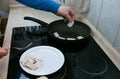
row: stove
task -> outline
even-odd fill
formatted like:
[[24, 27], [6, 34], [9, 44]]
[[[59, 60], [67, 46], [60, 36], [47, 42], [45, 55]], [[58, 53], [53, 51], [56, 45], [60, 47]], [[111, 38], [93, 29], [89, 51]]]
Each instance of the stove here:
[[10, 53], [8, 70], [7, 79], [35, 79], [39, 76], [34, 76], [27, 73], [23, 71], [20, 67], [19, 63], [19, 59], [23, 52], [30, 48], [34, 47], [35, 46], [39, 46], [46, 45], [55, 47], [62, 51], [65, 57], [65, 62], [61, 69], [54, 73], [49, 75], [45, 75], [50, 79], [120, 79], [120, 72], [116, 67], [106, 55], [105, 53], [95, 41], [92, 37], [91, 35], [86, 42], [86, 44], [81, 47], [77, 47], [77, 49], [71, 49], [69, 52], [69, 49], [65, 48], [63, 48], [57, 44], [52, 44], [52, 42], [49, 42], [47, 38], [47, 31], [44, 27], [40, 26], [29, 26], [27, 27], [17, 27], [13, 28], [12, 33], [11, 48]]

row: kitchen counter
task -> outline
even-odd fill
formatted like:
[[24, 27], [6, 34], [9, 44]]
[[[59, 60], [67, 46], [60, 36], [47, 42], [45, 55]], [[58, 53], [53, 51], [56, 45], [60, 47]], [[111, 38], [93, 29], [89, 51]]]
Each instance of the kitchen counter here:
[[[15, 6], [17, 5], [14, 5], [10, 6], [10, 11], [7, 25], [6, 29], [5, 36], [3, 44], [3, 48], [4, 47], [9, 49], [11, 44], [11, 40], [12, 30], [13, 27], [20, 27], [27, 26], [40, 25], [36, 23], [31, 21], [25, 20], [22, 18], [25, 16], [31, 16], [37, 18], [46, 22], [49, 23], [55, 20], [60, 19], [62, 18], [60, 17], [59, 17], [51, 13], [38, 10], [37, 10], [30, 8], [29, 8], [25, 6], [19, 5]], [[100, 46], [105, 52], [107, 56], [111, 59], [118, 69], [120, 70], [120, 54], [115, 50], [107, 39], [105, 39], [99, 31], [86, 19], [85, 18], [81, 20], [82, 19], [79, 19], [79, 16], [76, 16], [76, 20], [79, 20], [85, 23], [89, 25], [92, 31], [92, 36]], [[0, 79], [7, 79], [7, 72], [8, 68], [9, 56], [10, 50], [8, 50], [8, 55], [0, 59]]]

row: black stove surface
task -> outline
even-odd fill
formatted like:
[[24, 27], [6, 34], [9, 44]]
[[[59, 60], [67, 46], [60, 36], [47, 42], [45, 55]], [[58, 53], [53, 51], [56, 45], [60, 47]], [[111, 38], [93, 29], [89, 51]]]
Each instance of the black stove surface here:
[[[56, 44], [57, 45], [53, 45], [53, 47], [54, 46], [62, 51], [65, 57], [65, 62], [62, 68], [56, 72], [50, 75], [48, 75], [46, 76], [50, 79], [120, 79], [120, 72], [116, 67], [106, 55], [104, 52], [95, 41], [91, 36], [90, 36], [87, 42], [88, 42], [86, 47], [82, 48], [82, 49], [78, 47], [77, 49], [81, 49], [76, 51], [75, 50], [69, 51], [62, 48]], [[40, 26], [32, 26], [28, 27], [21, 27], [13, 28], [11, 44], [11, 48], [9, 60], [8, 72], [7, 79], [36, 79], [37, 77], [38, 76], [34, 76], [30, 75], [22, 70], [20, 67], [19, 63], [19, 59], [23, 52], [30, 48], [35, 46], [48, 45], [52, 45], [52, 44], [49, 43], [47, 39], [47, 33], [46, 29]], [[79, 68], [77, 61], [78, 57], [84, 55], [86, 55], [89, 54], [93, 55], [98, 56], [103, 59], [106, 63], [107, 65], [105, 70], [104, 68], [104, 73], [102, 73], [98, 75], [91, 74], [83, 71], [83, 70]], [[101, 65], [100, 62], [98, 62], [99, 66]], [[95, 60], [97, 60], [96, 58]], [[96, 69], [95, 71], [97, 71]]]

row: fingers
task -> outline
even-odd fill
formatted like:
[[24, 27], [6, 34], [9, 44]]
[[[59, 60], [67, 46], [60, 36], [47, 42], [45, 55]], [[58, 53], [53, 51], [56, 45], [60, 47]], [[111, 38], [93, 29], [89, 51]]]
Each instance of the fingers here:
[[0, 48], [0, 58], [7, 55], [8, 51], [6, 48]]
[[65, 6], [66, 8], [64, 9], [66, 9], [63, 15], [63, 16], [66, 22], [67, 19], [67, 21], [72, 22], [75, 18], [75, 12], [69, 7]]
[[72, 20], [76, 19], [75, 18], [75, 12], [71, 9], [69, 13], [71, 17]]
[[68, 13], [65, 18], [67, 20], [70, 22], [72, 22], [72, 19], [70, 15]]
[[75, 14], [71, 13], [69, 13], [67, 14], [66, 15], [64, 18], [64, 21], [68, 21], [71, 22], [75, 20]]
[[62, 16], [66, 22], [67, 19], [67, 21], [72, 22], [75, 18], [75, 13], [70, 7], [66, 6], [60, 6], [60, 8], [58, 10], [57, 14], [58, 16]]
[[66, 17], [66, 19], [70, 22], [72, 22], [75, 18], [75, 12], [71, 9], [70, 8]]

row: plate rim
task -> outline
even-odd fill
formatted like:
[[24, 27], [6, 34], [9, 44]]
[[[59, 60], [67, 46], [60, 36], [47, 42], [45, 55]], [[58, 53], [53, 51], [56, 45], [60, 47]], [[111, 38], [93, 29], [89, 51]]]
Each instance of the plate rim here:
[[[29, 74], [38, 76], [45, 75], [49, 75], [56, 72], [64, 65], [65, 59], [64, 54], [57, 48], [52, 46], [44, 45], [42, 46], [35, 46], [29, 49], [22, 53], [22, 55], [20, 57], [19, 61], [20, 67], [21, 67], [23, 71], [27, 72]], [[56, 70], [55, 70], [50, 73], [50, 72], [45, 74], [41, 74], [37, 73], [38, 74], [34, 73], [28, 72], [23, 66], [21, 62], [25, 56], [23, 56], [27, 54], [31, 52], [28, 52], [37, 48], [37, 49], [40, 48], [49, 48], [50, 50], [50, 48], [55, 50], [58, 51], [59, 55], [60, 55], [62, 60], [60, 65], [58, 69], [57, 67]], [[52, 60], [52, 62], [53, 62], [53, 61]], [[32, 71], [32, 70], [31, 69], [31, 71]], [[33, 72], [34, 72], [34, 71], [33, 70]]]

